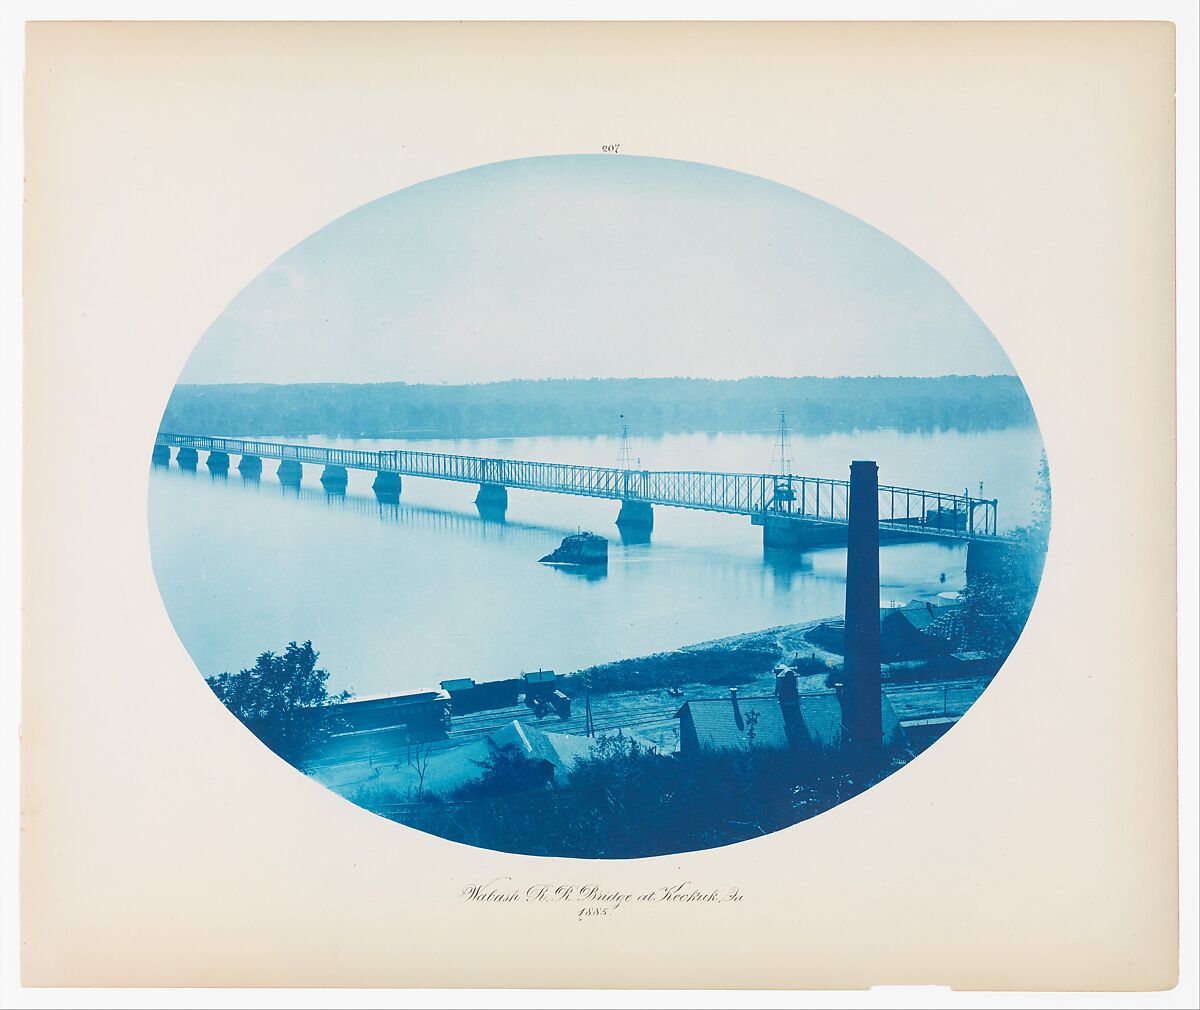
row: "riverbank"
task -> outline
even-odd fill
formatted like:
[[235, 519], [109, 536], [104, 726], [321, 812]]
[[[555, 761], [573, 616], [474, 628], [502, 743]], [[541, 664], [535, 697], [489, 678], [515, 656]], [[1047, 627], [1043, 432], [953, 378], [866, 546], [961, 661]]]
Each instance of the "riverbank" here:
[[842, 664], [840, 657], [817, 646], [805, 638], [805, 634], [832, 617], [819, 620], [783, 625], [689, 645], [675, 650], [596, 665], [567, 674], [562, 680], [562, 691], [573, 697], [581, 697], [589, 687], [593, 696], [622, 691], [742, 686], [758, 682], [773, 682], [775, 666], [782, 662], [797, 668], [803, 689], [822, 690], [827, 671]]
[[[568, 714], [549, 712], [540, 718], [522, 703], [454, 716], [446, 738], [423, 743], [418, 753], [425, 756], [439, 755], [501, 731], [515, 720], [550, 733], [579, 737], [588, 735], [587, 677], [590, 681], [591, 730], [596, 736], [624, 733], [671, 755], [678, 749], [678, 710], [685, 700], [728, 698], [728, 687], [738, 687], [743, 697], [766, 697], [775, 694], [775, 665], [782, 661], [798, 670], [798, 687], [802, 695], [827, 691], [829, 673], [841, 668], [841, 657], [809, 642], [805, 634], [826, 621], [820, 620], [778, 626], [690, 645], [681, 649], [594, 666], [559, 677], [555, 686], [574, 699]], [[410, 798], [420, 786], [419, 774], [411, 763], [413, 751], [403, 735], [383, 735], [371, 752], [317, 758], [307, 769], [310, 775], [368, 809]], [[885, 669], [884, 690], [900, 721], [956, 721], [983, 693], [992, 677], [976, 675], [939, 676], [928, 679], [892, 680]]]

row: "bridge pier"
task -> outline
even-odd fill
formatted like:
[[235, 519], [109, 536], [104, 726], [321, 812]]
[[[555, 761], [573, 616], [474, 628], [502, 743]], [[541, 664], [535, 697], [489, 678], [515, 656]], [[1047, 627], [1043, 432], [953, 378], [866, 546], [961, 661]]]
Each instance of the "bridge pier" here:
[[324, 467], [320, 480], [326, 491], [345, 491], [348, 481], [347, 468], [341, 465], [329, 464]]
[[493, 483], [480, 483], [475, 502], [480, 518], [485, 521], [501, 523], [505, 523], [508, 500], [507, 486]]
[[767, 550], [780, 550], [801, 551], [806, 544], [803, 527], [800, 523], [788, 518], [772, 516], [765, 516], [762, 523], [763, 537], [763, 547]]
[[968, 541], [966, 559], [966, 575], [968, 582], [975, 577], [996, 578], [1008, 581], [1023, 581], [1034, 587], [1041, 581], [1044, 558], [1037, 550], [1022, 550], [1018, 543], [1004, 536], [986, 539], [974, 538]]
[[402, 490], [401, 474], [391, 471], [378, 471], [372, 486], [373, 491], [378, 495], [398, 498]]
[[653, 509], [651, 503], [645, 501], [631, 500], [623, 500], [616, 522], [617, 527], [627, 526], [633, 528], [651, 529], [653, 525]]
[[299, 486], [302, 480], [303, 470], [302, 464], [295, 460], [282, 460], [279, 464], [277, 471], [277, 476], [281, 483], [289, 485]]
[[752, 516], [752, 524], [761, 526], [763, 530], [763, 546], [765, 550], [801, 551], [815, 546], [839, 546], [847, 544], [847, 531], [845, 527], [813, 522], [801, 518], [784, 515], [759, 514]]
[[263, 469], [263, 465], [261, 457], [250, 455], [243, 455], [240, 460], [237, 469], [241, 472], [243, 476], [260, 476]]
[[[302, 460], [323, 468], [321, 483], [330, 494], [347, 490], [349, 468], [375, 474], [373, 488], [380, 501], [399, 501], [402, 471], [417, 477], [477, 484], [476, 504], [484, 518], [504, 520], [509, 487], [620, 500], [616, 523], [624, 543], [647, 543], [654, 524], [653, 504], [751, 516], [752, 524], [763, 527], [763, 548], [798, 553], [816, 546], [846, 544], [851, 481], [770, 474], [631, 470], [465, 457], [450, 454], [392, 450], [379, 452], [157, 432], [151, 462], [169, 465], [171, 449], [180, 445], [175, 459], [183, 471], [196, 472], [199, 448], [206, 452], [209, 470], [215, 475], [228, 474], [230, 453], [239, 456], [238, 470], [249, 480], [256, 480], [266, 459], [279, 461], [276, 473], [282, 485], [299, 489], [303, 476]], [[879, 539], [894, 542], [913, 540], [968, 541], [967, 575], [1005, 572], [1017, 560], [1036, 579], [1041, 565], [1007, 555], [1005, 538], [996, 536], [997, 501], [903, 487], [877, 486]]]
[[507, 486], [491, 483], [481, 483], [474, 503], [482, 509], [493, 510], [506, 510], [508, 502]]
[[987, 541], [972, 539], [967, 545], [966, 574], [968, 579], [977, 576], [998, 576], [1002, 574], [1009, 556], [1009, 547], [1002, 541]]

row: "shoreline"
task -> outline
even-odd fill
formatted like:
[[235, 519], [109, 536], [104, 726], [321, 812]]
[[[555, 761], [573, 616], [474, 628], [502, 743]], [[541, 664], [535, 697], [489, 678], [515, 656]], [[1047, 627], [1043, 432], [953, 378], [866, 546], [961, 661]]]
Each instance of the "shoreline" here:
[[589, 687], [593, 696], [628, 691], [696, 687], [729, 687], [774, 680], [774, 667], [781, 662], [806, 667], [798, 672], [802, 681], [816, 679], [823, 682], [826, 671], [841, 665], [841, 657], [812, 643], [805, 637], [808, 632], [827, 621], [839, 619], [835, 616], [791, 624], [780, 625], [686, 645], [678, 649], [590, 666], [563, 675], [560, 680], [563, 691], [573, 697], [581, 697]]

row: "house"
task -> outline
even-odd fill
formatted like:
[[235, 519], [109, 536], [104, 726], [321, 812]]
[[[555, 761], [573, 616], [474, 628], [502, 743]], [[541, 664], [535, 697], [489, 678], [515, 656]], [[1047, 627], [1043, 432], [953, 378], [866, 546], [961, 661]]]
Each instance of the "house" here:
[[[841, 750], [845, 739], [846, 716], [842, 692], [829, 691], [801, 694], [797, 691], [794, 671], [786, 670], [777, 675], [775, 696], [743, 697], [732, 687], [728, 698], [688, 700], [676, 713], [679, 724], [680, 754], [687, 755], [707, 751], [747, 751], [757, 748], [768, 750], [798, 749], [817, 755]], [[884, 748], [899, 746], [904, 743], [904, 732], [888, 697], [881, 692]]]
[[844, 619], [837, 619], [820, 623], [806, 633], [805, 637], [815, 645], [826, 650], [840, 655], [844, 654], [845, 624]]
[[785, 750], [791, 745], [782, 709], [777, 698], [768, 696], [739, 698], [738, 689], [733, 687], [728, 698], [688, 700], [674, 715], [679, 720], [680, 752], [686, 754], [701, 751], [765, 749], [769, 750]]
[[[949, 635], [941, 633], [953, 627], [953, 615], [960, 613], [961, 605], [954, 601], [943, 598], [929, 601], [913, 600], [902, 606], [884, 607], [880, 608], [881, 658], [886, 662], [931, 659], [949, 654], [953, 645]], [[843, 619], [821, 622], [805, 634], [814, 645], [844, 656], [845, 624]]]
[[952, 643], [938, 632], [948, 614], [956, 613], [957, 608], [948, 604], [936, 605], [927, 601], [914, 600], [903, 607], [881, 610], [881, 655], [885, 660], [925, 659], [948, 655], [952, 648]]

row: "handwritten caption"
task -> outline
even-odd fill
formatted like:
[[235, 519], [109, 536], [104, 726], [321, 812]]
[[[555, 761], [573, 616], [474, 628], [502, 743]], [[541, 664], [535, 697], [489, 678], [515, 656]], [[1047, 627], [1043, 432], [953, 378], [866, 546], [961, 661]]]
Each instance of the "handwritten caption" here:
[[645, 891], [629, 891], [592, 884], [536, 884], [524, 887], [518, 886], [509, 877], [500, 877], [483, 884], [472, 884], [461, 889], [460, 898], [471, 904], [501, 905], [522, 903], [545, 904], [559, 904], [575, 908], [577, 919], [608, 917], [624, 907], [666, 903], [696, 907], [742, 902], [743, 896], [737, 887], [705, 888], [686, 881], [666, 885]]

